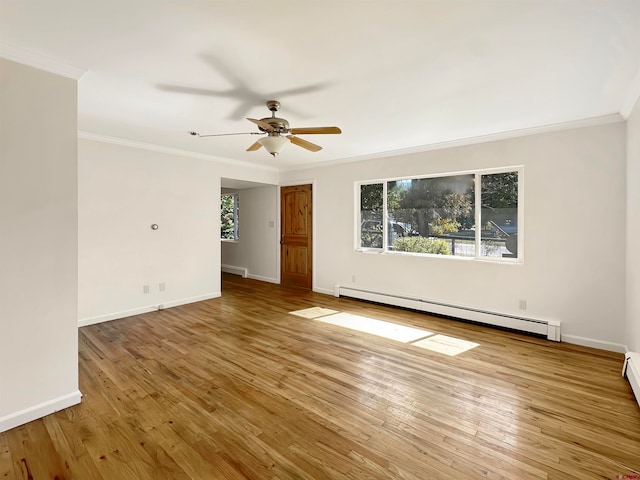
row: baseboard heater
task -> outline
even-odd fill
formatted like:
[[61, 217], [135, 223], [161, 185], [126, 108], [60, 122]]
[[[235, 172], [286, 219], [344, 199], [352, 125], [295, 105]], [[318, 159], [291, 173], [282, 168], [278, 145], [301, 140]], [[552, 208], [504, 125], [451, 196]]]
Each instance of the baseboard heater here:
[[626, 378], [629, 382], [639, 406], [640, 406], [640, 353], [629, 352], [625, 354], [625, 360], [622, 371], [622, 376]]
[[244, 267], [240, 267], [236, 266], [222, 264], [221, 267], [221, 271], [223, 272], [242, 276], [243, 278], [247, 278], [248, 273], [248, 269]]
[[377, 292], [338, 285], [334, 285], [334, 293], [335, 297], [347, 297], [416, 310], [480, 323], [545, 336], [548, 340], [561, 341], [560, 322], [552, 320], [540, 320], [487, 311], [466, 307], [441, 303], [424, 299]]

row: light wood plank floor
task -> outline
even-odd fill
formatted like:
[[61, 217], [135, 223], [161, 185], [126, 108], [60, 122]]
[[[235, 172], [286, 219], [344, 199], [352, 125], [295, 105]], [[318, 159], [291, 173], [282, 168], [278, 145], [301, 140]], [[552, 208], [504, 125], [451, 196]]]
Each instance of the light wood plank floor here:
[[[621, 378], [622, 355], [575, 346], [385, 307], [301, 291], [225, 275], [222, 298], [82, 328], [79, 335], [80, 388], [84, 395], [83, 403], [0, 435], [0, 479], [142, 480], [147, 479], [462, 479], [481, 478], [590, 479], [640, 475], [640, 413], [627, 382]], [[288, 314], [289, 311], [318, 306], [413, 326], [479, 343], [479, 347], [453, 357]]]

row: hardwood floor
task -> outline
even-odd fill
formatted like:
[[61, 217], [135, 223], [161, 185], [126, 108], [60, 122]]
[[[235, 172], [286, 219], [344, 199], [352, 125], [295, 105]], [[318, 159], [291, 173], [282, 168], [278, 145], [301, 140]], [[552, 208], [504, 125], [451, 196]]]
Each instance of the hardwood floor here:
[[[221, 298], [82, 328], [79, 332], [80, 388], [84, 395], [82, 404], [0, 434], [0, 479], [138, 480], [143, 479], [466, 479], [470, 478], [541, 479], [640, 478], [640, 411], [627, 382], [621, 376], [621, 355], [360, 302], [286, 288], [226, 275]], [[288, 314], [314, 305], [422, 328], [478, 343], [478, 347], [454, 357]]]

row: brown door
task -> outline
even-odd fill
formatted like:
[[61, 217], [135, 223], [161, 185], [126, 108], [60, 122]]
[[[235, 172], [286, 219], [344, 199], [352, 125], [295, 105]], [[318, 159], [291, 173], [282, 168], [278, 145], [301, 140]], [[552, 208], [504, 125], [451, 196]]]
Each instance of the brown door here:
[[312, 185], [307, 185], [281, 187], [281, 285], [312, 289]]

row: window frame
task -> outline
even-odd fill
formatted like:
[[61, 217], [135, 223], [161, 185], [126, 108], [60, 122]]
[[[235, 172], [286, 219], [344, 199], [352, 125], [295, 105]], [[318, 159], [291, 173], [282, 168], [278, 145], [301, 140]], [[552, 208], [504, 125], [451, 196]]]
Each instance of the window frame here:
[[[359, 253], [413, 256], [420, 257], [453, 259], [465, 261], [475, 261], [505, 264], [524, 264], [524, 165], [515, 165], [513, 166], [495, 167], [483, 169], [394, 177], [367, 180], [354, 182], [355, 209], [354, 234], [354, 251]], [[461, 175], [474, 175], [475, 190], [474, 207], [474, 220], [476, 226], [481, 225], [481, 200], [482, 196], [481, 181], [483, 175], [499, 174], [501, 173], [518, 172], [517, 197], [518, 204], [517, 220], [518, 224], [517, 239], [517, 258], [485, 256], [481, 255], [481, 229], [476, 228], [475, 243], [475, 256], [463, 256], [410, 252], [405, 252], [389, 250], [388, 239], [388, 226], [387, 195], [388, 182], [418, 179], [447, 177]], [[361, 247], [361, 185], [383, 184], [383, 216], [382, 220], [383, 228], [382, 247]]]
[[[234, 238], [226, 238], [222, 237], [222, 230], [220, 240], [224, 242], [237, 243], [239, 240], [239, 193], [235, 192], [232, 193], [221, 193], [220, 198], [222, 204], [222, 197], [228, 196], [233, 198], [233, 221], [234, 229], [233, 234]], [[221, 205], [220, 217], [221, 223], [222, 227], [222, 207]]]

